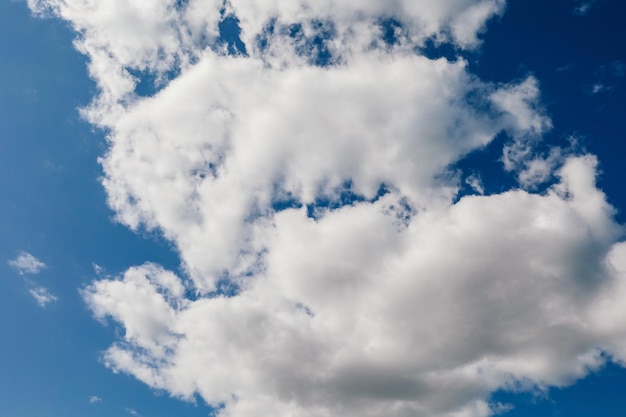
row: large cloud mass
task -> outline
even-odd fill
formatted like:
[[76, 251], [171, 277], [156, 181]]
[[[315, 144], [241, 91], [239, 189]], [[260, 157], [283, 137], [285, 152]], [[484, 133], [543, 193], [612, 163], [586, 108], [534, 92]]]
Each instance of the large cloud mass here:
[[[55, 14], [71, 23], [79, 34], [75, 46], [90, 57], [89, 71], [101, 90], [84, 116], [108, 132], [109, 150], [101, 159], [109, 202], [119, 221], [131, 227], [159, 230], [177, 246], [186, 274], [183, 279], [153, 263], [130, 268], [121, 277], [98, 280], [82, 292], [97, 318], [111, 317], [125, 327], [125, 336], [104, 354], [107, 365], [184, 399], [199, 394], [225, 417], [426, 416], [484, 417], [507, 408], [487, 400], [497, 390], [569, 385], [607, 360], [626, 361], [626, 249], [604, 194], [595, 187], [596, 157], [553, 148], [546, 157], [533, 149], [551, 124], [540, 107], [538, 82], [533, 77], [501, 86], [485, 82], [468, 73], [464, 60], [429, 59], [420, 53], [426, 42], [451, 44], [458, 50], [476, 48], [487, 20], [505, 11], [503, 0], [361, 1], [152, 1], [28, 0], [34, 12]], [[478, 174], [460, 172], [452, 167], [467, 155], [490, 144], [501, 131], [510, 137], [502, 154], [503, 168], [517, 174], [521, 188], [497, 194], [459, 196], [463, 176], [482, 192]], [[154, 81], [155, 94], [140, 95], [140, 80]], [[236, 17], [241, 28], [240, 39], [224, 28]], [[551, 178], [555, 180], [540, 193], [530, 191]]]

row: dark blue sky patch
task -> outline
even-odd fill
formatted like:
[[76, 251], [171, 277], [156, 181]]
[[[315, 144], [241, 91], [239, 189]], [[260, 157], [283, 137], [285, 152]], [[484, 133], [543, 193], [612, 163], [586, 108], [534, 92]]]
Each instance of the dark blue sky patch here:
[[451, 42], [442, 42], [437, 40], [433, 37], [426, 39], [423, 45], [416, 50], [419, 54], [433, 60], [444, 58], [450, 62], [456, 62], [461, 57], [468, 59], [473, 53], [463, 50]]
[[497, 403], [510, 403], [514, 405], [514, 409], [504, 414], [503, 417], [605, 417], [622, 417], [626, 408], [626, 398], [623, 391], [626, 384], [626, 371], [618, 365], [609, 362], [604, 368], [569, 387], [558, 389], [550, 389], [544, 396], [536, 393], [515, 393], [499, 391], [492, 395], [492, 402]]
[[320, 67], [326, 67], [334, 64], [338, 57], [333, 56], [332, 52], [328, 46], [328, 42], [337, 36], [336, 29], [332, 21], [316, 20], [307, 23], [313, 32], [312, 36], [307, 36], [304, 29], [303, 24], [299, 23], [287, 25], [280, 25], [276, 19], [271, 19], [266, 25], [256, 39], [258, 49], [262, 53], [267, 50], [269, 39], [274, 36], [282, 36], [290, 38], [294, 43], [296, 53], [301, 57], [306, 58], [308, 63]]
[[198, 300], [201, 298], [201, 294], [199, 294], [197, 290], [194, 286], [190, 285], [189, 285], [185, 287], [184, 297], [185, 299], [193, 302]]
[[239, 24], [239, 19], [233, 15], [227, 15], [222, 18], [218, 25], [220, 36], [218, 40], [218, 45], [226, 45], [229, 55], [240, 55], [247, 56], [248, 54], [245, 44], [242, 41], [240, 37], [241, 30]]
[[333, 56], [332, 52], [329, 48], [327, 42], [335, 38], [337, 35], [333, 22], [317, 20], [312, 22], [312, 26], [315, 32], [315, 35], [307, 40], [309, 50], [312, 51], [312, 64], [317, 66], [324, 67], [332, 65], [335, 59]]
[[505, 133], [501, 133], [489, 144], [483, 148], [475, 150], [451, 167], [452, 170], [459, 170], [462, 174], [462, 187], [457, 197], [456, 201], [468, 194], [477, 194], [469, 185], [464, 182], [468, 175], [472, 175], [481, 179], [486, 194], [497, 194], [508, 190], [517, 188], [519, 186], [514, 173], [506, 172], [501, 161], [503, 147], [507, 142], [511, 140]]
[[365, 201], [365, 197], [356, 193], [352, 189], [352, 181], [346, 181], [339, 189], [335, 190], [335, 195], [323, 195], [316, 198], [314, 202], [307, 204], [307, 217], [312, 218], [316, 220], [322, 217], [325, 211], [335, 210], [345, 206], [349, 206], [359, 202]]
[[[220, 51], [225, 47], [228, 54], [236, 56], [247, 56], [246, 46], [242, 41], [240, 37], [241, 32], [238, 18], [233, 15], [223, 15], [222, 20], [218, 23], [219, 35], [217, 39], [210, 37], [203, 33], [197, 41], [194, 46], [197, 50], [201, 51], [207, 48]], [[127, 68], [128, 73], [137, 81], [135, 92], [139, 97], [149, 97], [155, 95], [164, 88], [174, 79], [180, 75], [181, 70], [179, 62], [175, 62], [171, 70], [161, 73], [148, 69], [143, 69]], [[189, 57], [192, 64], [197, 63], [197, 57], [193, 53]], [[178, 7], [186, 7], [186, 1], [176, 5]]]
[[175, 68], [162, 74], [160, 74], [150, 70], [145, 70], [127, 69], [128, 73], [136, 80], [135, 93], [136, 94], [141, 97], [150, 97], [156, 94], [166, 87], [170, 81], [176, 78], [180, 73], [180, 69], [177, 65]]
[[375, 202], [390, 191], [387, 185], [381, 184], [376, 194], [373, 198], [369, 199], [362, 195], [354, 192], [352, 181], [348, 180], [332, 193], [332, 195], [321, 195], [315, 199], [315, 201], [306, 205], [307, 213], [307, 217], [317, 220], [323, 216], [325, 212], [339, 209], [343, 207], [366, 201], [371, 203]]
[[[623, 121], [626, 113], [626, 84], [622, 78], [613, 79], [611, 92], [589, 96], [587, 87], [597, 82], [599, 71], [607, 71], [615, 63], [624, 62], [626, 55], [623, 43], [626, 38], [626, 27], [623, 23], [623, 18], [626, 14], [626, 2], [618, 0], [609, 0], [601, 2], [584, 16], [571, 14], [576, 3], [569, 1], [512, 0], [507, 3], [507, 10], [501, 19], [494, 19], [489, 23], [484, 42], [475, 59], [469, 58], [469, 70], [482, 79], [501, 83], [524, 78], [531, 72], [539, 81], [542, 102], [553, 122], [554, 129], [545, 140], [559, 140], [572, 135], [580, 140], [586, 150], [598, 156], [601, 174], [597, 185], [607, 193], [609, 202], [618, 207], [626, 207], [626, 195], [623, 191], [623, 179], [626, 175], [622, 157], [626, 154], [626, 125]], [[626, 222], [626, 213], [620, 210], [616, 219], [621, 223]]]
[[[307, 216], [314, 219], [319, 218], [326, 210], [334, 210], [360, 202], [366, 201], [373, 203], [391, 191], [385, 184], [381, 184], [374, 198], [368, 199], [352, 190], [352, 181], [347, 181], [331, 196], [327, 195], [323, 195], [315, 199], [315, 201], [306, 205]], [[272, 198], [272, 212], [278, 212], [290, 209], [299, 209], [303, 207], [302, 201], [295, 195], [291, 192], [282, 192], [275, 192], [275, 197]], [[276, 187], [280, 187], [279, 183]]]
[[272, 211], [277, 212], [283, 211], [289, 209], [298, 209], [302, 207], [302, 203], [299, 198], [290, 192], [286, 192], [288, 193], [283, 193], [278, 197], [273, 198], [272, 205]]
[[[514, 139], [502, 131], [487, 146], [475, 150], [450, 167], [453, 170], [458, 170], [461, 175], [461, 187], [454, 201], [460, 200], [465, 195], [477, 193], [466, 180], [471, 176], [480, 179], [486, 195], [497, 194], [518, 188], [522, 188], [523, 184], [518, 183], [518, 171], [507, 171], [504, 166], [503, 159], [503, 151], [504, 147], [513, 143]], [[549, 131], [542, 140], [538, 139], [533, 142], [532, 152], [528, 158], [548, 159], [554, 146], [562, 148], [562, 158], [582, 152], [580, 144], [573, 143], [571, 135], [565, 132]], [[559, 181], [558, 176], [552, 175], [543, 182], [537, 184], [529, 190], [535, 193], [542, 194]], [[554, 168], [558, 169], [562, 161], [557, 158], [554, 162]], [[524, 165], [520, 165], [519, 169], [524, 169]]]
[[394, 18], [383, 18], [378, 21], [378, 24], [380, 27], [382, 39], [385, 44], [390, 47], [396, 45], [400, 42], [401, 38], [400, 34], [404, 31], [404, 27], [400, 21]]
[[175, 0], [174, 4], [174, 8], [177, 10], [181, 10], [186, 8], [188, 6], [189, 0]]
[[203, 294], [203, 297], [213, 298], [220, 297], [230, 298], [235, 297], [240, 294], [241, 288], [239, 284], [234, 280], [225, 272], [222, 277], [217, 281], [215, 290], [206, 294]]
[[262, 30], [255, 38], [256, 46], [261, 53], [265, 52], [269, 45], [269, 40], [274, 33], [277, 22], [277, 19], [273, 18], [268, 21], [265, 25]]

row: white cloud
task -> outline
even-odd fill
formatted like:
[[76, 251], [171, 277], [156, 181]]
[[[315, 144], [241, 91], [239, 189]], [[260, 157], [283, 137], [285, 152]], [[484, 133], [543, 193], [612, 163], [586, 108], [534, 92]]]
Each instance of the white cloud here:
[[8, 261], [8, 264], [16, 270], [20, 275], [29, 274], [36, 274], [47, 267], [46, 264], [41, 261], [31, 254], [22, 250], [15, 258]]
[[[593, 183], [595, 160], [590, 157], [569, 159], [559, 173], [563, 180], [545, 196], [516, 191], [485, 197], [466, 197], [453, 206], [431, 209], [415, 217], [408, 227], [399, 231], [388, 209], [397, 196], [339, 210], [314, 223], [300, 210], [284, 211], [274, 217], [275, 227], [266, 241], [268, 249], [267, 267], [239, 297], [203, 298], [194, 302], [160, 296], [158, 287], [150, 283], [158, 272], [133, 269], [121, 280], [98, 281], [87, 290], [86, 299], [97, 314], [107, 313], [126, 326], [125, 342], [113, 346], [105, 356], [110, 367], [132, 374], [152, 386], [188, 398], [197, 390], [206, 400], [228, 404], [224, 415], [251, 416], [273, 408], [278, 415], [325, 415], [343, 412], [350, 415], [448, 415], [463, 412], [473, 416], [488, 416], [488, 406], [483, 401], [491, 391], [522, 381], [543, 386], [569, 384], [603, 362], [598, 349], [608, 349], [624, 337], [624, 312], [610, 288], [621, 281], [622, 273], [603, 263], [618, 230], [610, 219], [611, 209]], [[609, 322], [598, 328], [596, 314]], [[620, 258], [608, 256], [610, 266]]]
[[94, 396], [90, 396], [88, 400], [90, 404], [92, 404], [101, 403], [103, 399], [97, 396], [93, 395]]
[[465, 181], [470, 187], [474, 191], [481, 195], [483, 195], [485, 192], [484, 186], [482, 182], [481, 178], [473, 174], [469, 176], [468, 176]]
[[518, 179], [521, 185], [527, 188], [533, 188], [546, 182], [554, 175], [556, 167], [563, 163], [564, 157], [562, 148], [553, 147], [547, 155], [540, 155], [529, 158], [524, 158], [522, 163], [523, 167], [521, 167], [518, 173]]
[[29, 290], [29, 292], [40, 306], [44, 308], [50, 303], [58, 300], [58, 297], [51, 294], [47, 289], [42, 287], [40, 287]]
[[140, 414], [135, 410], [131, 408], [125, 408], [126, 412], [134, 416], [139, 417], [140, 417]]
[[[215, 44], [221, 3], [192, 1], [179, 8], [170, 1], [114, 1], [98, 4], [74, 0], [29, 0], [34, 9], [49, 7], [82, 33], [76, 46], [91, 58], [90, 73], [102, 90], [84, 115], [109, 132], [109, 149], [101, 159], [108, 200], [119, 221], [134, 229], [158, 229], [177, 246], [188, 277], [183, 279], [153, 263], [132, 267], [119, 277], [102, 277], [81, 292], [97, 319], [110, 318], [124, 326], [124, 335], [103, 355], [107, 367], [133, 375], [150, 386], [190, 400], [197, 393], [212, 405], [223, 405], [220, 417], [357, 415], [365, 417], [485, 417], [507, 406], [487, 403], [492, 391], [514, 387], [530, 388], [568, 385], [601, 365], [607, 354], [626, 362], [625, 270], [620, 227], [613, 222], [613, 210], [595, 184], [597, 159], [589, 155], [567, 155], [559, 149], [542, 156], [535, 147], [552, 124], [541, 109], [539, 83], [534, 77], [498, 86], [467, 73], [465, 61], [431, 60], [415, 52], [428, 37], [464, 48], [474, 48], [487, 20], [503, 11], [504, 2], [459, 0], [411, 2], [348, 1], [289, 2], [236, 0], [227, 9], [240, 19], [247, 55], [228, 56]], [[501, 159], [525, 189], [456, 199], [462, 175], [452, 165], [487, 145], [503, 130], [511, 137]], [[134, 95], [136, 70], [178, 74], [161, 91], [146, 99]], [[330, 67], [315, 66], [315, 50], [308, 42], [330, 27], [333, 34], [321, 39], [332, 58]], [[400, 22], [397, 42], [391, 46], [382, 39], [379, 19], [392, 16]], [[541, 195], [531, 192], [536, 185], [554, 177], [558, 182]], [[216, 291], [226, 281], [239, 288], [228, 295]], [[302, 26], [302, 38], [288, 35], [295, 22]], [[481, 194], [480, 171], [468, 181]]]

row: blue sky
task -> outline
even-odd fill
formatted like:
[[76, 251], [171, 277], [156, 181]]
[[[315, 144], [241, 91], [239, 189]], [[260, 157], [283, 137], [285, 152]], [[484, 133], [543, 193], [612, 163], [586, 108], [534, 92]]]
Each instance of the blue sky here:
[[[626, 5], [616, 0], [544, 2], [508, 0], [506, 7], [492, 13], [501, 14], [489, 20], [479, 42], [456, 34], [437, 47], [421, 49], [409, 44], [414, 54], [468, 61], [460, 76], [430, 72], [430, 63], [414, 67], [393, 67], [405, 76], [416, 73], [444, 85], [448, 81], [452, 90], [450, 102], [468, 100], [469, 105], [432, 104], [434, 113], [426, 117], [441, 117], [444, 132], [456, 132], [444, 120], [455, 119], [470, 126], [462, 135], [491, 135], [489, 143], [479, 146], [472, 142], [457, 150], [465, 137], [452, 137], [449, 155], [440, 150], [436, 131], [434, 140], [425, 144], [431, 159], [438, 161], [440, 151], [442, 165], [427, 171], [395, 168], [404, 166], [403, 160], [393, 160], [390, 169], [370, 174], [358, 167], [370, 167], [373, 159], [360, 160], [352, 155], [367, 155], [367, 148], [375, 144], [355, 145], [350, 137], [369, 137], [366, 130], [344, 136], [343, 126], [357, 128], [346, 121], [358, 114], [343, 110], [320, 116], [322, 122], [308, 123], [309, 116], [323, 113], [324, 106], [332, 108], [333, 102], [352, 103], [350, 93], [365, 91], [358, 101], [371, 96], [384, 103], [397, 85], [375, 69], [380, 62], [363, 52], [363, 60], [333, 61], [333, 52], [319, 53], [324, 38], [304, 39], [291, 54], [284, 40], [298, 38], [297, 23], [289, 23], [288, 13], [268, 25], [265, 21], [264, 34], [270, 33], [268, 45], [254, 49], [249, 39], [260, 39], [252, 23], [245, 56], [239, 60], [257, 60], [271, 69], [265, 75], [255, 66], [253, 70], [221, 61], [240, 53], [246, 40], [238, 38], [233, 18], [216, 28], [223, 32], [211, 41], [210, 31], [185, 47], [171, 46], [165, 35], [156, 58], [150, 55], [150, 45], [135, 51], [114, 33], [95, 29], [106, 27], [106, 18], [66, 14], [63, 20], [53, 16], [42, 18], [33, 16], [25, 1], [4, 1], [0, 3], [0, 188], [3, 198], [0, 205], [0, 327], [4, 342], [0, 344], [0, 414], [13, 417], [139, 415], [144, 416], [208, 416], [212, 409], [207, 403], [224, 403], [233, 408], [233, 416], [248, 416], [245, 406], [249, 397], [251, 410], [278, 410], [276, 415], [307, 415], [307, 406], [311, 413], [360, 412], [349, 396], [358, 391], [373, 414], [387, 403], [377, 402], [393, 391], [395, 379], [380, 376], [392, 371], [379, 364], [375, 374], [354, 359], [374, 388], [366, 389], [351, 380], [354, 375], [339, 365], [336, 379], [329, 378], [332, 395], [319, 387], [319, 397], [306, 397], [304, 388], [311, 368], [336, 372], [325, 359], [330, 352], [344, 352], [343, 348], [363, 335], [346, 331], [351, 325], [344, 317], [346, 311], [360, 311], [364, 318], [376, 315], [356, 301], [352, 307], [352, 296], [387, 305], [381, 289], [398, 285], [398, 293], [410, 293], [402, 290], [403, 279], [384, 287], [371, 286], [361, 294], [360, 285], [351, 284], [354, 294], [330, 283], [318, 287], [310, 282], [325, 282], [310, 271], [317, 269], [332, 277], [335, 270], [342, 271], [335, 279], [342, 282], [363, 275], [360, 265], [369, 265], [365, 258], [379, 257], [392, 264], [398, 260], [374, 243], [376, 257], [355, 243], [375, 238], [359, 230], [375, 230], [380, 222], [357, 210], [382, 206], [405, 226], [419, 224], [421, 213], [448, 213], [461, 196], [484, 194], [484, 210], [488, 210], [489, 197], [517, 189], [540, 196], [559, 183], [558, 170], [576, 155], [595, 154], [598, 161], [598, 187], [616, 210], [606, 238], [580, 243], [581, 252], [566, 252], [561, 258], [565, 271], [576, 268], [573, 256], [601, 262], [612, 247], [617, 247], [624, 235], [613, 231], [626, 222], [626, 195], [621, 180], [625, 177], [621, 159], [625, 152], [626, 55], [622, 46], [626, 31], [619, 18], [626, 12]], [[461, 410], [466, 401], [509, 404], [505, 416], [624, 416], [626, 370], [601, 358], [590, 362], [574, 359], [555, 369], [517, 374], [509, 370], [493, 374], [506, 382], [470, 384], [451, 394], [451, 402], [442, 401], [436, 394], [419, 399], [433, 416]], [[304, 331], [300, 316], [284, 328], [268, 319], [267, 330], [307, 341], [290, 351], [291, 343], [278, 348], [259, 342], [259, 348], [240, 340], [215, 324], [217, 321], [236, 334], [256, 334], [255, 320], [245, 321], [233, 303], [248, 302], [252, 312], [264, 311], [267, 317], [290, 317], [283, 309], [283, 298], [295, 302], [295, 311], [305, 311], [310, 320], [337, 319], [338, 335], [328, 330], [326, 320], [309, 326], [322, 330], [312, 336]], [[84, 37], [119, 57], [115, 63], [137, 77], [130, 92], [105, 93], [108, 85], [123, 85], [124, 77], [108, 79], [107, 71], [93, 70], [90, 78], [86, 65], [99, 62], [92, 51], [83, 45], [90, 58], [77, 51], [72, 42], [77, 37], [68, 20], [84, 25]], [[132, 289], [164, 297], [179, 319], [164, 337], [146, 317], [160, 317], [161, 309], [132, 315]], [[626, 350], [621, 330], [607, 330], [607, 334], [566, 333], [581, 352], [596, 343], [606, 357]], [[122, 280], [128, 269], [152, 261], [182, 278], [186, 295], [176, 298], [176, 285], [162, 281], [163, 273], [143, 272], [150, 284], [142, 288], [143, 281]], [[327, 154], [305, 145], [293, 149], [279, 138], [292, 133], [309, 130], [303, 141], [317, 138], [320, 123], [329, 123], [331, 135]], [[212, 175], [225, 179], [223, 188], [191, 201], [185, 194], [178, 201], [177, 192]], [[205, 135], [220, 136], [220, 117], [233, 123], [223, 135], [233, 142], [206, 139], [193, 155], [203, 154], [201, 165], [188, 155], [184, 135], [201, 142]], [[227, 165], [240, 160], [242, 166], [252, 166], [253, 177], [266, 175], [273, 181], [267, 195], [256, 191], [263, 183], [246, 188], [251, 176], [229, 177], [239, 165]], [[169, 154], [192, 159], [189, 178], [169, 184]], [[347, 70], [362, 71], [340, 79], [327, 95], [323, 83], [328, 81], [313, 68], [345, 65]], [[531, 150], [514, 161], [514, 169], [503, 170], [502, 152], [511, 143], [531, 144]], [[521, 176], [534, 158], [548, 167], [545, 181], [523, 183]], [[251, 154], [239, 153], [238, 133], [246, 132], [256, 139], [256, 130], [270, 132], [257, 142], [250, 141]], [[420, 197], [440, 192], [443, 197], [451, 183], [459, 188], [444, 210], [438, 203]], [[276, 173], [258, 160], [289, 154], [284, 170]], [[337, 86], [373, 74], [380, 79], [381, 90], [357, 82], [345, 91]], [[264, 99], [283, 87], [283, 79], [291, 80], [290, 88], [301, 93], [302, 103], [288, 89], [268, 100], [267, 114], [256, 110], [264, 106]], [[251, 282], [273, 282], [274, 277], [314, 274], [303, 280], [302, 288], [282, 278], [261, 289]], [[249, 201], [242, 197], [249, 192], [251, 211], [243, 213], [240, 223], [222, 212], [239, 213], [237, 201]], [[565, 228], [578, 228], [558, 207], [541, 215], [564, 222]], [[341, 39], [341, 29], [320, 30], [317, 36], [336, 36], [342, 43], [340, 49], [357, 43], [353, 38]], [[439, 232], [423, 225], [416, 233], [437, 246]], [[30, 253], [42, 263], [29, 272], [16, 261]], [[524, 80], [536, 79], [540, 98], [514, 87], [523, 84]], [[489, 108], [490, 95], [499, 88], [506, 96], [498, 111]], [[179, 137], [160, 124], [158, 115], [172, 114], [174, 130], [180, 128]], [[511, 268], [511, 276], [516, 276], [514, 261], [502, 266], [499, 258], [486, 263], [493, 271]], [[440, 392], [446, 385], [439, 386], [417, 371], [409, 376]], [[137, 355], [130, 365], [114, 354], [113, 346]], [[212, 310], [200, 310], [211, 300], [225, 300], [220, 315]], [[411, 318], [420, 312], [411, 310], [405, 316], [410, 329], [430, 320]], [[314, 242], [346, 242], [345, 246], [326, 252]], [[403, 241], [390, 237], [382, 245], [402, 253]], [[419, 109], [432, 103], [417, 94], [406, 99]], [[519, 232], [500, 229], [495, 237], [486, 233], [472, 238], [498, 241], [499, 236]], [[501, 356], [523, 362], [527, 357], [512, 348]], [[604, 228], [589, 220], [589, 235], [604, 235]], [[413, 340], [400, 337], [391, 351], [400, 352]], [[245, 2], [234, 11], [246, 23], [255, 20], [246, 15]], [[225, 40], [235, 38], [238, 47], [218, 53]], [[196, 345], [217, 347], [197, 351], [177, 340], [197, 341]], [[106, 122], [118, 103], [126, 116]], [[151, 132], [160, 139], [152, 145], [142, 126], [152, 123]], [[442, 290], [442, 303], [455, 301], [454, 290]], [[154, 170], [154, 179], [133, 158], [147, 158], [146, 166]], [[155, 377], [141, 376], [141, 364], [149, 363]], [[626, 277], [618, 274], [600, 279], [601, 282], [626, 281]], [[435, 29], [433, 33], [419, 34], [432, 42], [432, 37], [453, 29]], [[540, 127], [525, 127], [522, 119], [540, 120]], [[450, 287], [476, 288], [483, 283], [467, 286], [452, 279]], [[455, 262], [464, 266], [469, 255], [459, 252]], [[273, 357], [292, 358], [274, 369]], [[192, 86], [211, 77], [216, 85]], [[396, 139], [377, 138], [390, 149]], [[538, 343], [537, 349], [549, 352], [555, 346]], [[385, 273], [373, 273], [372, 281], [384, 281]], [[391, 333], [372, 334], [373, 344]], [[554, 161], [548, 158], [549, 149], [560, 149]], [[523, 392], [511, 392], [511, 384], [521, 383]], [[363, 351], [345, 348], [345, 353], [357, 357]], [[442, 344], [465, 343], [450, 336]], [[189, 362], [200, 369], [197, 376], [187, 368]], [[469, 178], [478, 178], [480, 187], [471, 188]], [[411, 90], [413, 82], [405, 78], [400, 84]], [[430, 166], [428, 160], [414, 160], [416, 166]], [[471, 224], [471, 210], [459, 217]], [[376, 236], [397, 236], [384, 228]], [[202, 97], [215, 95], [215, 102], [204, 103]], [[456, 334], [456, 322], [443, 322]], [[620, 313], [589, 313], [614, 318]], [[390, 191], [385, 195], [376, 191], [384, 184]], [[404, 180], [424, 175], [414, 185]], [[595, 298], [574, 298], [593, 305]], [[286, 370], [301, 367], [304, 376]], [[81, 115], [79, 109], [91, 109], [91, 116]], [[372, 103], [373, 114], [385, 106]], [[411, 270], [411, 260], [397, 271]], [[123, 146], [137, 140], [131, 152]], [[188, 207], [197, 207], [198, 212], [185, 214]], [[569, 352], [566, 345], [554, 342], [559, 349]], [[410, 19], [399, 28], [410, 30]], [[164, 146], [163, 155], [150, 151]], [[276, 380], [276, 391], [265, 391]], [[417, 406], [407, 399], [407, 411]], [[346, 201], [345, 184], [352, 184]], [[312, 407], [311, 398], [324, 398]], [[498, 275], [491, 284], [507, 280]], [[450, 353], [455, 361], [466, 356]], [[598, 370], [580, 371], [578, 365]], [[156, 91], [174, 92], [156, 97]], [[49, 295], [47, 302], [34, 296]], [[124, 282], [124, 292], [114, 285]], [[375, 319], [368, 328], [379, 328]], [[193, 224], [196, 214], [204, 220]], [[497, 348], [482, 346], [486, 353]], [[203, 55], [199, 51], [206, 47], [211, 51]], [[481, 292], [474, 294], [480, 306]], [[438, 369], [435, 365], [424, 365], [425, 369]], [[224, 280], [233, 285], [223, 290]], [[376, 265], [364, 270], [380, 271]], [[269, 222], [275, 229], [262, 229]], [[194, 191], [202, 196], [204, 187]], [[406, 360], [416, 364], [409, 353]], [[557, 288], [567, 292], [567, 284]], [[261, 298], [263, 308], [254, 303]], [[391, 312], [387, 324], [395, 320]], [[145, 97], [146, 111], [140, 105]]]

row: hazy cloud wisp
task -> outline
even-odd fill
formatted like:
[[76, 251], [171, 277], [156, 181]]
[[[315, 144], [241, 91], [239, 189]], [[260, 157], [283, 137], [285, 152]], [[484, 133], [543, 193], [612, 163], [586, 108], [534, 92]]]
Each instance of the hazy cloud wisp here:
[[41, 261], [31, 254], [22, 250], [15, 258], [8, 261], [8, 264], [16, 270], [20, 275], [31, 274], [37, 274], [47, 267], [46, 264]]
[[40, 287], [28, 290], [40, 307], [45, 308], [49, 303], [57, 301], [59, 298], [51, 294], [46, 288]]

